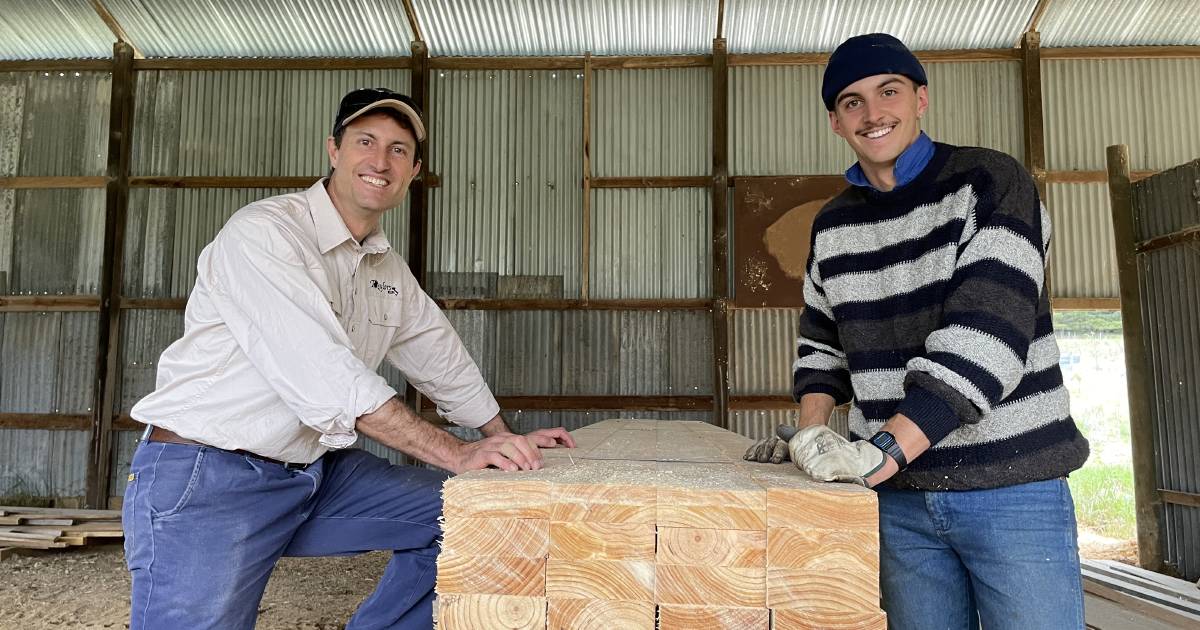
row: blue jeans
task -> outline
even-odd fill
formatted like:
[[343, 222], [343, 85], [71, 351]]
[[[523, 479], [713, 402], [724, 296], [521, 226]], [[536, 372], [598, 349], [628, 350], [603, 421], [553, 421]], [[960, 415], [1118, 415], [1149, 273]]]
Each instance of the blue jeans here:
[[1065, 478], [989, 490], [930, 492], [880, 488], [878, 493], [880, 517], [880, 572], [882, 603], [892, 630], [941, 630], [978, 629], [981, 622], [984, 630], [1071, 630], [1084, 628], [1084, 611], [1073, 502]]
[[189, 628], [253, 629], [259, 603], [272, 570], [280, 556], [350, 555], [373, 550], [395, 550], [375, 593], [364, 601], [346, 627], [356, 629], [392, 628], [431, 629], [442, 484], [447, 475], [423, 468], [395, 466], [362, 450], [331, 451], [302, 471], [250, 457], [203, 446], [142, 442], [133, 459], [123, 507], [126, 561], [132, 577], [130, 630]]

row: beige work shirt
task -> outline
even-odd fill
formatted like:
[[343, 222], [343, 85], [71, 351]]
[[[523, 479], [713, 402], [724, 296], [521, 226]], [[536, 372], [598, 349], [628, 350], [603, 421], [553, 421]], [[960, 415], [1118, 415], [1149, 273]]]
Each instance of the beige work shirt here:
[[499, 413], [496, 401], [450, 323], [424, 291], [379, 228], [358, 244], [331, 203], [322, 179], [306, 191], [264, 199], [238, 210], [199, 256], [197, 282], [185, 309], [184, 335], [162, 353], [155, 391], [133, 406], [132, 415], [138, 421], [166, 428], [181, 436], [223, 449], [241, 449], [283, 461], [309, 463], [329, 449], [349, 447], [356, 441], [356, 418], [374, 411], [396, 393], [376, 371], [385, 357], [420, 391], [437, 404], [439, 414], [462, 427], [479, 427]]

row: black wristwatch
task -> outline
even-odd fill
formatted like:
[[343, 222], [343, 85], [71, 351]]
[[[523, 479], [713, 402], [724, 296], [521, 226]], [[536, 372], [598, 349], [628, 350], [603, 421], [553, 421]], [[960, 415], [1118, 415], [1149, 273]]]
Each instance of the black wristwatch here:
[[905, 470], [908, 464], [907, 458], [891, 433], [886, 431], [879, 431], [868, 440], [872, 444], [894, 459], [898, 465], [900, 471]]

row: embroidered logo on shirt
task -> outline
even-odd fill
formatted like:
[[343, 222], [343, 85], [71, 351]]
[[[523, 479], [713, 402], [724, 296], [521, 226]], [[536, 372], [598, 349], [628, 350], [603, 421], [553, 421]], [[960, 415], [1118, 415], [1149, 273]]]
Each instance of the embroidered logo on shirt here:
[[384, 282], [372, 279], [369, 283], [370, 287], [375, 289], [379, 292], [394, 296], [398, 296], [399, 294], [397, 289], [393, 286]]

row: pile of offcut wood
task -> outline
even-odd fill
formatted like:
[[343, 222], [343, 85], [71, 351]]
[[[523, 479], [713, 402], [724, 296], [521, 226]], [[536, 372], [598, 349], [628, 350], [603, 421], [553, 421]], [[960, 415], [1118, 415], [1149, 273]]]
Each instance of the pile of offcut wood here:
[[44, 549], [59, 548], [85, 544], [96, 539], [118, 539], [123, 536], [120, 512], [115, 510], [64, 509], [11, 506], [0, 506], [0, 548]]
[[689, 629], [885, 629], [885, 614], [879, 610], [877, 506], [874, 493], [854, 485], [815, 483], [789, 464], [751, 464], [740, 459], [750, 440], [702, 422], [610, 420], [572, 432], [580, 448], [543, 451], [547, 462], [544, 470], [518, 473], [477, 471], [449, 479], [444, 486], [444, 542], [438, 565], [439, 629]]

